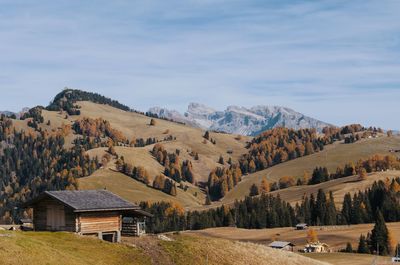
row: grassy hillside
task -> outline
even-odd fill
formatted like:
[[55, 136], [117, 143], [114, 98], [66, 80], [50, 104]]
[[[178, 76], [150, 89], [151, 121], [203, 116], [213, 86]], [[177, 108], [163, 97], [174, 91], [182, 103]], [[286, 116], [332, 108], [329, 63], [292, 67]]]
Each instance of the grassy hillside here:
[[368, 188], [371, 187], [374, 182], [379, 180], [392, 179], [400, 176], [400, 171], [392, 170], [394, 171], [380, 172], [372, 173], [367, 176], [365, 180], [360, 181], [358, 176], [353, 176], [337, 179], [331, 181], [325, 182], [315, 185], [298, 186], [294, 186], [289, 188], [278, 191], [271, 192], [271, 194], [275, 195], [279, 194], [282, 199], [288, 202], [293, 203], [300, 202], [303, 195], [305, 194], [309, 196], [312, 192], [315, 196], [319, 189], [323, 189], [327, 193], [332, 190], [334, 196], [335, 202], [337, 206], [341, 206], [343, 202], [344, 195], [347, 193], [351, 193], [352, 195], [360, 190], [364, 191]]
[[94, 238], [84, 237], [66, 233], [46, 233], [32, 232], [28, 233], [18, 232], [0, 232], [0, 263], [5, 265], [46, 264], [69, 265], [92, 264], [133, 264], [182, 265], [191, 264], [196, 265], [211, 264], [225, 265], [232, 264], [242, 265], [253, 264], [278, 265], [310, 265], [327, 264], [296, 254], [274, 250], [264, 246], [250, 243], [244, 243], [220, 239], [213, 239], [200, 236], [179, 235], [169, 236], [173, 241], [162, 241], [156, 237], [132, 238], [125, 239], [123, 244], [112, 244]]
[[[81, 114], [76, 116], [69, 116], [64, 112], [43, 110], [43, 116], [46, 123], [39, 125], [43, 128], [51, 129], [59, 127], [63, 124], [70, 124], [74, 121], [83, 117], [94, 118], [101, 118], [110, 122], [112, 127], [122, 132], [128, 139], [139, 138], [146, 139], [150, 137], [162, 140], [169, 135], [176, 137], [176, 140], [163, 143], [168, 152], [173, 152], [177, 149], [181, 150], [181, 159], [194, 159], [188, 154], [193, 151], [198, 153], [200, 158], [198, 161], [192, 161], [195, 178], [199, 181], [204, 181], [208, 179], [208, 175], [211, 170], [219, 165], [217, 162], [220, 155], [224, 156], [226, 162], [230, 156], [233, 160], [237, 160], [239, 156], [245, 152], [245, 146], [250, 137], [242, 137], [238, 141], [235, 135], [215, 133], [210, 133], [210, 137], [216, 140], [215, 146], [209, 141], [203, 143], [204, 131], [199, 129], [184, 125], [160, 119], [156, 119], [156, 126], [149, 126], [151, 118], [137, 113], [129, 112], [114, 108], [110, 106], [85, 101], [76, 103], [80, 106]], [[138, 157], [135, 148], [119, 150], [123, 152], [125, 157], [129, 157], [141, 159], [147, 161], [142, 165], [149, 171], [153, 171], [153, 164], [147, 162], [154, 158], [148, 153], [142, 152]], [[233, 154], [227, 154], [227, 150], [232, 150]], [[145, 149], [150, 150], [153, 146], [149, 146]], [[45, 124], [50, 120], [50, 126]]]
[[[205, 202], [205, 195], [196, 187], [192, 186], [185, 192], [180, 189], [177, 189], [178, 193], [176, 197], [167, 194], [155, 189], [146, 186], [146, 185], [123, 174], [107, 168], [98, 170], [93, 174], [91, 176], [79, 179], [79, 189], [87, 190], [94, 189], [103, 189], [105, 188], [129, 201], [133, 202], [148, 201], [150, 202], [165, 201], [179, 202], [185, 208], [199, 207]], [[197, 196], [193, 195], [197, 192]]]
[[241, 182], [222, 199], [222, 203], [228, 203], [233, 201], [236, 199], [240, 199], [247, 195], [252, 184], [255, 183], [259, 185], [263, 177], [265, 177], [271, 182], [273, 182], [284, 176], [291, 176], [298, 177], [303, 175], [305, 171], [311, 173], [316, 166], [325, 166], [332, 172], [334, 172], [338, 166], [344, 166], [344, 164], [351, 161], [355, 162], [361, 159], [365, 159], [375, 154], [389, 154], [389, 149], [400, 149], [400, 136], [392, 137], [383, 136], [379, 138], [365, 139], [355, 143], [351, 144], [336, 143], [332, 145], [326, 146], [324, 150], [318, 153], [292, 160], [252, 174], [243, 177]]
[[42, 264], [75, 265], [94, 264], [111, 265], [130, 264], [134, 265], [151, 264], [150, 259], [140, 249], [122, 245], [113, 244], [87, 237], [80, 237], [76, 235], [67, 233], [47, 233], [35, 232], [27, 233], [15, 232], [11, 233], [7, 232], [0, 232], [0, 263], [3, 265], [13, 265], [18, 264], [23, 265], [32, 264], [37, 265]]

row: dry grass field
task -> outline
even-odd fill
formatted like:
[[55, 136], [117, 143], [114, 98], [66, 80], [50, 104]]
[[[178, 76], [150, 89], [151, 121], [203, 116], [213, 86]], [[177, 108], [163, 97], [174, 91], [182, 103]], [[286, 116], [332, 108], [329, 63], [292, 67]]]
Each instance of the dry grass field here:
[[10, 232], [0, 232], [0, 265], [26, 265], [30, 264], [37, 265], [79, 265], [88, 264], [111, 265], [115, 264], [150, 265], [184, 265], [188, 264], [199, 265], [207, 264], [212, 265], [243, 265], [254, 264], [277, 265], [319, 265], [328, 264], [293, 253], [277, 251], [261, 245], [249, 243], [237, 242], [229, 240], [208, 238], [196, 235], [173, 235], [168, 237], [173, 241], [163, 241], [154, 236], [148, 236], [140, 238], [124, 238], [122, 244], [109, 243], [94, 238], [78, 236], [70, 233], [34, 232]]
[[[205, 236], [250, 242], [268, 244], [275, 240], [289, 241], [295, 244], [297, 249], [302, 249], [306, 243], [307, 234], [307, 230], [296, 230], [292, 227], [267, 229], [243, 229], [228, 227], [224, 227], [222, 228], [215, 228], [196, 231], [191, 231], [186, 233], [193, 234], [199, 234]], [[356, 249], [358, 245], [358, 241], [361, 234], [365, 235], [372, 230], [374, 224], [359, 224], [361, 225], [339, 226], [330, 226], [312, 227], [317, 231], [318, 237], [320, 241], [328, 244], [333, 251], [336, 251], [345, 247], [347, 242], [351, 243], [354, 249]], [[400, 222], [395, 223], [387, 223], [387, 227], [391, 232], [394, 238], [398, 239], [400, 244]]]
[[66, 233], [32, 232], [0, 232], [0, 265], [26, 265], [30, 264], [35, 265], [88, 265], [86, 264], [111, 265], [129, 264], [136, 265], [151, 265], [150, 258], [144, 254], [140, 249], [124, 245], [114, 244], [109, 243], [88, 237], [81, 237], [74, 234]]
[[400, 149], [400, 136], [390, 137], [383, 136], [379, 138], [365, 139], [359, 142], [351, 144], [336, 143], [332, 145], [326, 146], [324, 150], [318, 153], [292, 160], [252, 174], [243, 177], [242, 181], [222, 199], [222, 203], [228, 203], [233, 201], [236, 199], [240, 199], [247, 195], [252, 184], [255, 183], [259, 185], [264, 176], [271, 182], [273, 182], [284, 176], [291, 176], [298, 177], [303, 175], [305, 171], [311, 173], [316, 166], [325, 166], [332, 172], [334, 172], [338, 166], [342, 166], [351, 161], [355, 162], [361, 159], [365, 159], [375, 154], [389, 154], [389, 149]]
[[251, 265], [255, 264], [266, 265], [297, 265], [328, 264], [305, 257], [295, 253], [278, 251], [259, 244], [250, 243], [205, 237], [197, 235], [180, 235], [168, 235], [168, 237], [174, 241], [156, 241], [153, 237], [141, 238], [140, 239], [130, 238], [124, 239], [128, 242], [145, 249], [146, 254], [152, 257], [153, 264], [188, 265], [186, 264], [197, 265], [211, 264], [220, 265]]

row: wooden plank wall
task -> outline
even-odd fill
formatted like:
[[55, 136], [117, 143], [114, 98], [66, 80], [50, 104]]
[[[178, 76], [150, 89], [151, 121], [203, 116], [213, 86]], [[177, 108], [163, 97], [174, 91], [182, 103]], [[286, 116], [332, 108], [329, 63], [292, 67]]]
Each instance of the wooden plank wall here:
[[64, 208], [65, 218], [65, 226], [58, 229], [60, 231], [65, 231], [74, 232], [76, 231], [75, 220], [75, 214], [70, 208], [66, 207], [61, 203], [51, 198], [48, 198], [43, 200], [37, 204], [33, 208], [33, 219], [34, 229], [38, 231], [52, 231], [51, 227], [47, 227], [47, 208], [53, 207], [57, 208], [62, 207]]
[[121, 220], [119, 212], [95, 212], [93, 213], [83, 213], [79, 214], [78, 221], [79, 232], [83, 234], [89, 234], [93, 233], [102, 232], [121, 231]]

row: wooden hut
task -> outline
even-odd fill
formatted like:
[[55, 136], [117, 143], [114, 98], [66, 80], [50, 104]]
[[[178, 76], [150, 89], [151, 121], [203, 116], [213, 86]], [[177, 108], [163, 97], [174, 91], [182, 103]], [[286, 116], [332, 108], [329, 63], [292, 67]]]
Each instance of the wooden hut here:
[[295, 246], [293, 243], [284, 241], [274, 241], [268, 245], [270, 247], [276, 249], [284, 250], [289, 251], [293, 251], [293, 247]]
[[296, 225], [296, 230], [304, 230], [308, 229], [308, 225], [305, 223], [300, 223]]
[[319, 242], [315, 242], [307, 244], [306, 243], [304, 250], [305, 253], [325, 253], [330, 251], [329, 248], [329, 246], [327, 244]]
[[[83, 190], [81, 191], [47, 191], [37, 197], [23, 206], [33, 208], [33, 227], [35, 231], [65, 231], [74, 232], [83, 235], [95, 235], [104, 240], [112, 242], [119, 242], [121, 237], [121, 231], [126, 231], [125, 235], [138, 236], [145, 233], [145, 226], [144, 219], [151, 216], [148, 212], [142, 211], [140, 207], [131, 203], [108, 191], [104, 190]], [[124, 227], [123, 218], [126, 216], [132, 218], [132, 224], [128, 227]]]

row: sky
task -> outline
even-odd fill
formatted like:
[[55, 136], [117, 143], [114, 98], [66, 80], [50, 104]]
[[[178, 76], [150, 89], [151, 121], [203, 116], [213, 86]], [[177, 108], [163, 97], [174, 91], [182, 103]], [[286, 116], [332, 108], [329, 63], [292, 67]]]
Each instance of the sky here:
[[48, 104], [55, 95], [65, 87], [97, 92], [117, 100], [135, 109], [145, 111], [155, 105], [185, 112], [189, 102], [199, 102], [221, 110], [230, 105], [250, 106], [257, 105], [283, 105], [310, 116], [339, 126], [351, 123], [360, 123], [366, 126], [379, 126], [386, 129], [400, 129], [400, 0], [307, 1], [291, 0], [230, 1], [218, 0], [97, 1], [53, 0], [32, 1], [0, 0], [0, 110], [18, 111], [23, 107]]

